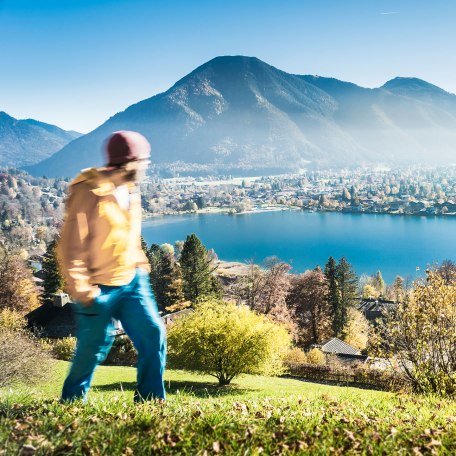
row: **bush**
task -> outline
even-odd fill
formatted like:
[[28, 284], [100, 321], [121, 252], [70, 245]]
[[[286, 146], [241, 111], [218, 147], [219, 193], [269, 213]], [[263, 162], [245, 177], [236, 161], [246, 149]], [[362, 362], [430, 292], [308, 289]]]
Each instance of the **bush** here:
[[137, 361], [137, 352], [131, 340], [126, 336], [120, 336], [115, 338], [112, 348], [104, 364], [121, 365], [126, 365], [128, 366], [135, 365]]
[[301, 349], [295, 347], [284, 353], [283, 360], [285, 364], [290, 364], [307, 363], [307, 356], [305, 352]]
[[0, 310], [0, 330], [5, 329], [5, 330], [16, 331], [24, 330], [27, 326], [27, 322], [23, 316], [23, 315], [16, 311], [7, 308], [3, 308], [5, 309]]
[[406, 386], [402, 377], [393, 372], [372, 368], [361, 364], [353, 367], [345, 367], [341, 365], [337, 367], [326, 365], [320, 365], [305, 363], [287, 363], [288, 373], [294, 376], [310, 380], [328, 382], [355, 384], [373, 387], [385, 390], [403, 390]]
[[325, 365], [326, 363], [326, 358], [325, 354], [319, 349], [317, 348], [313, 348], [307, 352], [307, 361], [309, 364], [320, 365]]
[[76, 337], [68, 337], [66, 338], [58, 339], [51, 342], [52, 350], [51, 348], [53, 357], [59, 360], [70, 361], [72, 360], [73, 356], [76, 346]]
[[0, 387], [8, 386], [17, 383], [21, 383], [32, 384], [45, 379], [50, 372], [52, 364], [51, 356], [40, 346], [37, 339], [25, 330], [15, 330], [0, 328]]
[[273, 322], [265, 316], [256, 314], [247, 307], [216, 300], [209, 300], [197, 305], [194, 312], [176, 320], [170, 328], [168, 334], [168, 359], [171, 367], [206, 373], [217, 378], [220, 385], [228, 385], [232, 379], [243, 373], [274, 375], [284, 372], [282, 358], [284, 353], [290, 346], [291, 338], [287, 331], [280, 325]]

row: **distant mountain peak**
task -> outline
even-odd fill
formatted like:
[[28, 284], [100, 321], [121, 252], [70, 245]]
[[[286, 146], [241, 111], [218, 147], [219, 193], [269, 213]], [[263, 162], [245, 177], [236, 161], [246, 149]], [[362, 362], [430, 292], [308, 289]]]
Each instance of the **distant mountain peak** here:
[[379, 88], [371, 89], [333, 78], [318, 76], [289, 74], [255, 57], [239, 55], [226, 55], [216, 57], [204, 63], [182, 78], [166, 91], [141, 101], [114, 115], [96, 129], [67, 145], [51, 157], [27, 169], [35, 175], [60, 176], [72, 176], [84, 167], [102, 165], [101, 148], [104, 140], [113, 131], [126, 129], [139, 131], [151, 141], [154, 163], [173, 169], [175, 163], [188, 165], [188, 169], [201, 169], [216, 170], [232, 174], [238, 170], [243, 174], [247, 170], [279, 170], [287, 172], [307, 166], [356, 166], [372, 163], [400, 164], [404, 163], [455, 162], [456, 140], [456, 97], [418, 78], [395, 78]]
[[216, 57], [204, 63], [178, 81], [175, 86], [180, 84], [196, 76], [206, 74], [211, 71], [219, 76], [231, 77], [237, 75], [244, 75], [249, 72], [252, 73], [257, 73], [263, 71], [272, 71], [283, 72], [280, 70], [255, 57], [239, 55], [226, 55]]
[[76, 132], [68, 132], [54, 125], [31, 119], [20, 120], [11, 116], [4, 111], [0, 111], [0, 166], [10, 166], [15, 167], [34, 164], [48, 157], [63, 147], [71, 141], [82, 135]]
[[235, 55], [224, 55], [220, 56], [217, 56], [211, 59], [201, 66], [209, 65], [213, 64], [236, 63], [242, 64], [250, 62], [260, 63], [265, 65], [269, 65], [255, 56]]
[[439, 87], [421, 79], [414, 77], [396, 77], [386, 82], [381, 88], [388, 90], [396, 90], [419, 91], [431, 91], [433, 92], [446, 94], [449, 93]]

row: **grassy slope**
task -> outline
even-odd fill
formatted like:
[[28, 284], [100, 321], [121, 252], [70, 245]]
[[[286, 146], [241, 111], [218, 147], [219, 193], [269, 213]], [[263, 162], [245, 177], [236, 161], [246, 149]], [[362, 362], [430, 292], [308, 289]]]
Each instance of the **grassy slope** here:
[[97, 372], [88, 404], [60, 405], [56, 400], [68, 363], [59, 362], [52, 380], [38, 389], [5, 391], [0, 394], [0, 448], [6, 449], [6, 454], [15, 454], [24, 443], [33, 444], [41, 454], [57, 453], [154, 454], [180, 453], [185, 454], [207, 453], [245, 454], [298, 452], [305, 454], [390, 454], [401, 449], [406, 453], [452, 454], [456, 453], [456, 403], [447, 400], [417, 397], [351, 388], [320, 385], [296, 380], [247, 376], [239, 380], [232, 387], [218, 389], [211, 378], [178, 371], [168, 371], [166, 377], [169, 399], [166, 405], [153, 404], [133, 405], [131, 401], [136, 369], [121, 367], [101, 367]]

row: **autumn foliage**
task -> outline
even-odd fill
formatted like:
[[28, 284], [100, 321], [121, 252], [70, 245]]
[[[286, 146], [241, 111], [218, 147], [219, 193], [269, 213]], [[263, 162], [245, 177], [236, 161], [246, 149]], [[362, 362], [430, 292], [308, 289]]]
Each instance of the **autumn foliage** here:
[[456, 281], [448, 281], [437, 271], [429, 271], [426, 279], [416, 283], [413, 290], [404, 302], [399, 304], [396, 309], [388, 314], [385, 326], [381, 328], [384, 353], [394, 361], [416, 391], [437, 393], [444, 395], [456, 395]]
[[291, 340], [286, 330], [280, 325], [274, 322], [267, 316], [256, 314], [246, 306], [237, 306], [232, 303], [214, 300], [209, 300], [197, 305], [194, 312], [178, 319], [171, 326], [168, 333], [168, 351], [169, 363], [171, 367], [206, 373], [217, 378], [220, 385], [228, 385], [232, 379], [244, 373], [274, 375], [282, 372], [282, 355], [289, 347]]

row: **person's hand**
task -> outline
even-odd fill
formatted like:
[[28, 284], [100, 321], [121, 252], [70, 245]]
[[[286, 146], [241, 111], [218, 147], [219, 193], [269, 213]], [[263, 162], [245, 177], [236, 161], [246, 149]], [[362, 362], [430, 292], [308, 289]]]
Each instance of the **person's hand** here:
[[81, 304], [85, 307], [91, 307], [98, 302], [99, 299], [101, 295], [101, 291], [98, 287], [93, 298], [87, 301], [82, 301]]

